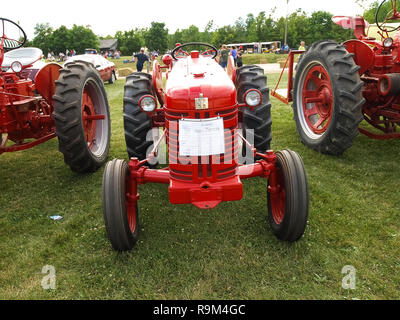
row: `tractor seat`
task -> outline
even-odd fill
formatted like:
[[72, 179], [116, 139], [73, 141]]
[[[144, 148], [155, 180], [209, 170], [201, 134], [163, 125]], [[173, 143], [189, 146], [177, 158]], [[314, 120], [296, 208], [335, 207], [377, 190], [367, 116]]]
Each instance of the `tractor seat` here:
[[43, 54], [42, 50], [41, 50], [37, 48], [29, 47], [31, 48], [21, 48], [10, 51], [4, 54], [4, 59], [2, 64], [2, 68], [9, 68], [13, 62], [18, 61], [22, 64], [23, 68], [30, 65], [42, 58]]

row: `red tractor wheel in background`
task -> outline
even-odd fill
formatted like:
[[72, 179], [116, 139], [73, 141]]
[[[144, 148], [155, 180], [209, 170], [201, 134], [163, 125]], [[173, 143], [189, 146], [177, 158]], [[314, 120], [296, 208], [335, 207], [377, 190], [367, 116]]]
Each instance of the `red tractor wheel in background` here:
[[111, 127], [108, 102], [103, 83], [97, 71], [91, 64], [81, 61], [68, 64], [60, 71], [60, 76], [56, 83], [56, 91], [54, 97], [54, 116], [56, 129], [56, 133], [59, 143], [59, 149], [64, 155], [64, 160], [66, 164], [70, 166], [73, 171], [80, 173], [93, 172], [103, 165], [107, 159], [110, 145]]
[[105, 222], [106, 230], [109, 239], [114, 249], [118, 251], [124, 251], [131, 250], [137, 241], [139, 234], [139, 221], [137, 199], [135, 199], [136, 191], [132, 189], [133, 183], [130, 177], [128, 164], [123, 160], [114, 159], [106, 164], [105, 170], [103, 176], [103, 214]]
[[269, 95], [269, 90], [267, 87], [267, 79], [262, 68], [254, 65], [249, 65], [237, 69], [236, 78], [236, 83], [238, 102], [243, 103], [243, 97], [245, 92], [250, 89], [257, 89], [263, 94], [263, 100], [260, 106], [256, 107], [252, 110], [249, 108], [244, 108], [244, 110], [240, 110], [243, 122], [242, 125], [244, 136], [247, 139], [253, 140], [252, 137], [246, 137], [246, 129], [254, 130], [254, 146], [259, 152], [264, 153], [270, 149], [270, 144], [272, 139], [271, 134], [271, 127], [272, 123], [271, 112], [271, 105]]
[[[123, 117], [124, 121], [125, 139], [129, 158], [136, 157], [140, 160], [145, 160], [153, 145], [152, 132], [152, 121], [149, 115], [140, 109], [139, 104], [139, 100], [145, 95], [153, 95], [152, 76], [146, 73], [140, 72], [136, 72], [127, 77], [124, 92]], [[156, 165], [156, 163], [152, 163], [151, 165]]]
[[276, 237], [281, 240], [292, 242], [299, 240], [305, 232], [308, 218], [308, 209], [309, 203], [308, 184], [305, 169], [301, 158], [296, 152], [288, 150], [284, 150], [276, 152], [277, 160], [275, 176], [277, 183], [277, 190], [272, 190], [270, 184], [268, 187], [268, 217], [269, 223]]
[[293, 107], [297, 130], [303, 143], [307, 146], [322, 153], [334, 155], [340, 155], [352, 145], [353, 141], [358, 134], [359, 123], [363, 120], [362, 107], [365, 102], [362, 93], [363, 83], [360, 79], [358, 72], [359, 68], [355, 63], [352, 55], [348, 53], [344, 47], [333, 41], [321, 41], [314, 44], [302, 57], [298, 65], [294, 84]]

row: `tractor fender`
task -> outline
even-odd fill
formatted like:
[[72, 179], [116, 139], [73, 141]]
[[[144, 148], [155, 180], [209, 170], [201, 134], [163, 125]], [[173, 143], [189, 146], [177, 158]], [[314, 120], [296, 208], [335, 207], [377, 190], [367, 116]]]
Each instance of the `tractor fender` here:
[[236, 79], [236, 69], [234, 61], [234, 58], [231, 56], [228, 57], [227, 69], [227, 73], [230, 78], [231, 78], [233, 83], [235, 83]]
[[360, 66], [359, 72], [360, 76], [362, 75], [373, 65], [375, 57], [373, 49], [366, 43], [359, 40], [350, 40], [343, 43], [343, 44], [348, 52], [354, 54], [353, 58], [356, 65]]
[[339, 16], [335, 16], [331, 18], [333, 22], [338, 25], [345, 29], [350, 29], [354, 30], [354, 33], [357, 39], [361, 40], [366, 39], [368, 38], [366, 32], [365, 34], [365, 29], [369, 27], [369, 23], [362, 17]]
[[36, 90], [40, 93], [40, 94], [50, 105], [54, 105], [53, 96], [56, 90], [56, 86], [55, 81], [59, 79], [60, 72], [59, 72], [62, 67], [56, 63], [48, 63], [41, 68], [37, 73], [34, 80]]

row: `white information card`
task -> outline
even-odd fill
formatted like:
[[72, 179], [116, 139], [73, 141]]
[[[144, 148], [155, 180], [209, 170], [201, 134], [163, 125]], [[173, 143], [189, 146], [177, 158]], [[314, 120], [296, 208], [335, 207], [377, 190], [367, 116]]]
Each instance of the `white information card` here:
[[179, 156], [205, 156], [216, 155], [225, 153], [224, 132], [224, 124], [222, 118], [213, 118], [209, 119], [183, 119], [179, 121]]

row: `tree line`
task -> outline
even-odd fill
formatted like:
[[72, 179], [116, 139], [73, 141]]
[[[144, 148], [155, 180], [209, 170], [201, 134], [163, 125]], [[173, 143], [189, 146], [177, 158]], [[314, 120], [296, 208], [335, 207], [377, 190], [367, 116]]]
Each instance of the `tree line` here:
[[[67, 49], [75, 49], [78, 54], [84, 52], [85, 48], [99, 48], [99, 39], [118, 39], [118, 49], [125, 55], [130, 55], [134, 52], [138, 52], [142, 46], [154, 50], [158, 50], [162, 53], [174, 47], [176, 43], [199, 42], [207, 42], [219, 48], [222, 44], [272, 41], [279, 41], [284, 42], [285, 26], [286, 21], [284, 17], [277, 19], [273, 17], [273, 10], [269, 15], [264, 11], [257, 15], [249, 14], [244, 18], [238, 18], [233, 24], [220, 27], [215, 26], [214, 21], [209, 21], [203, 31], [194, 25], [184, 29], [179, 29], [170, 34], [165, 22], [152, 22], [149, 28], [138, 28], [127, 31], [118, 31], [113, 35], [109, 35], [105, 37], [97, 37], [90, 28], [90, 26], [80, 26], [74, 25], [70, 30], [63, 25], [54, 31], [48, 23], [36, 24], [34, 38], [29, 44], [42, 49], [45, 54], [52, 51], [56, 54], [63, 52]], [[302, 40], [309, 45], [317, 40], [332, 39], [341, 42], [353, 37], [353, 30], [346, 30], [338, 26], [331, 21], [332, 16], [329, 12], [321, 11], [314, 12], [309, 15], [300, 9], [287, 17], [288, 30], [287, 35], [287, 41], [290, 48], [297, 48]]]

